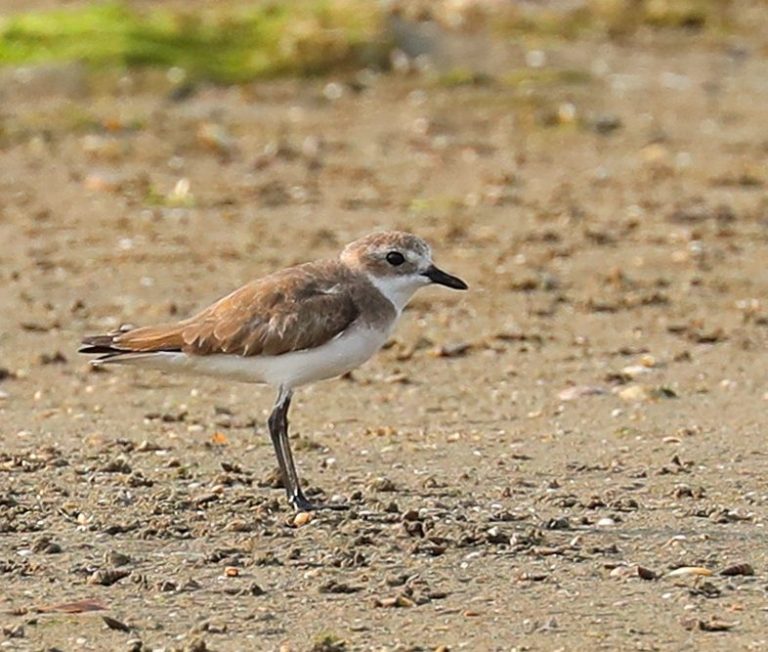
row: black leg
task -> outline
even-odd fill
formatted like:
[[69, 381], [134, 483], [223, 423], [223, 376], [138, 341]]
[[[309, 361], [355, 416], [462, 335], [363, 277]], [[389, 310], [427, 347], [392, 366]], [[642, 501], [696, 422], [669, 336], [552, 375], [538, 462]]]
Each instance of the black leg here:
[[275, 404], [268, 420], [268, 425], [271, 439], [275, 452], [280, 472], [283, 485], [290, 501], [293, 491], [292, 478], [288, 470], [284, 452], [281, 442], [281, 431], [287, 427], [287, 410], [290, 405], [291, 393], [285, 392], [281, 389], [279, 393]]
[[308, 500], [302, 491], [298, 474], [293, 458], [288, 437], [288, 421], [287, 417], [292, 397], [292, 391], [281, 388], [276, 402], [268, 421], [270, 434], [277, 458], [288, 499], [297, 511], [315, 511], [321, 509], [344, 509], [344, 506], [322, 505], [317, 505]]

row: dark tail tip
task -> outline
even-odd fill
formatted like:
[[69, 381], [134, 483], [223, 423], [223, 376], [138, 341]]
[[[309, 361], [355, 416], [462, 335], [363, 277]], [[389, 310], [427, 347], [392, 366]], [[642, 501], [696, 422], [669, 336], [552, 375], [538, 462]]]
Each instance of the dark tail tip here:
[[88, 336], [82, 340], [78, 353], [89, 355], [99, 355], [105, 358], [114, 356], [124, 352], [113, 345], [114, 339], [112, 335], [99, 335], [95, 336]]

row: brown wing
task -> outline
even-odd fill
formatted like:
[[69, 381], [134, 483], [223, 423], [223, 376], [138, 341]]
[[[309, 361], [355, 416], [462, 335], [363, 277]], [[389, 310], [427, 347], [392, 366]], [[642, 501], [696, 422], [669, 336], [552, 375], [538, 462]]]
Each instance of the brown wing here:
[[81, 343], [81, 347], [78, 352], [88, 354], [102, 354], [105, 358], [125, 353], [157, 352], [162, 351], [180, 351], [182, 346], [181, 329], [180, 324], [167, 324], [163, 325], [139, 328], [124, 332], [120, 332], [103, 335], [89, 336], [84, 338]]
[[[319, 346], [336, 336], [358, 317], [359, 312], [351, 293], [342, 289], [343, 269], [338, 264], [328, 262], [300, 265], [247, 284], [189, 319], [177, 324], [141, 328], [113, 336], [109, 346], [119, 351], [141, 352], [179, 350], [196, 355], [227, 353], [246, 356], [273, 355]], [[104, 344], [92, 337], [91, 345]]]

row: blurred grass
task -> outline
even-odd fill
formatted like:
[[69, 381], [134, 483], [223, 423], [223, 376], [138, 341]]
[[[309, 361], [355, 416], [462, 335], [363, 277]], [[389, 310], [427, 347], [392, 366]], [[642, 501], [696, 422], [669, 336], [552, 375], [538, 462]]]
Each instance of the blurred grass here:
[[[309, 76], [347, 67], [374, 65], [386, 67], [392, 43], [387, 21], [393, 12], [416, 23], [427, 18], [452, 31], [490, 28], [497, 37], [516, 40], [522, 38], [559, 39], [598, 34], [612, 39], [627, 36], [642, 28], [692, 30], [723, 34], [736, 27], [745, 5], [733, 0], [588, 0], [575, 4], [554, 2], [526, 3], [488, 1], [426, 0], [386, 4], [369, 0], [230, 0], [191, 5], [155, 3], [142, 10], [130, 7], [129, 0], [118, 0], [63, 9], [24, 13], [0, 19], [0, 66], [65, 61], [82, 61], [97, 67], [181, 67], [188, 78], [230, 83], [284, 75]], [[486, 80], [459, 71], [443, 80], [446, 85], [483, 84]], [[764, 0], [740, 0], [754, 7]]]
[[297, 0], [293, 2], [255, 2], [239, 6], [211, 3], [208, 8], [194, 12], [161, 7], [139, 12], [118, 1], [76, 8], [21, 14], [0, 20], [0, 65], [39, 63], [54, 61], [81, 61], [97, 66], [129, 66], [181, 67], [189, 77], [227, 83], [280, 75], [313, 75], [344, 65], [368, 64], [380, 59], [386, 53], [379, 13], [366, 3], [354, 0]]
[[599, 33], [611, 38], [630, 35], [642, 28], [659, 29], [681, 29], [721, 33], [734, 28], [737, 22], [734, 15], [734, 0], [587, 0], [569, 10], [545, 3], [532, 9], [512, 4], [502, 7], [494, 24], [497, 32], [509, 36], [531, 35], [548, 37], [575, 38], [586, 33]]
[[473, 86], [486, 86], [498, 83], [508, 86], [535, 85], [551, 85], [566, 86], [586, 84], [593, 80], [590, 73], [585, 70], [544, 68], [540, 69], [528, 68], [517, 68], [508, 70], [496, 77], [474, 71], [464, 67], [457, 67], [438, 75], [434, 81], [436, 85], [446, 87]]
[[591, 10], [602, 23], [605, 30], [611, 35], [631, 33], [639, 26], [658, 28], [708, 30], [717, 32], [726, 30], [735, 26], [733, 11], [734, 7], [734, 0], [590, 0], [588, 5]]
[[631, 34], [643, 28], [719, 32], [726, 31], [737, 26], [750, 28], [749, 23], [741, 19], [743, 14], [753, 17], [756, 13], [765, 14], [765, 0], [583, 0], [579, 1], [541, 0], [534, 2], [524, 2], [489, 0], [413, 0], [399, 3], [398, 14], [410, 20], [419, 20], [426, 17], [452, 29], [472, 29], [482, 26], [490, 26], [499, 37], [536, 37], [560, 39], [571, 39], [585, 34], [605, 36], [609, 38]]

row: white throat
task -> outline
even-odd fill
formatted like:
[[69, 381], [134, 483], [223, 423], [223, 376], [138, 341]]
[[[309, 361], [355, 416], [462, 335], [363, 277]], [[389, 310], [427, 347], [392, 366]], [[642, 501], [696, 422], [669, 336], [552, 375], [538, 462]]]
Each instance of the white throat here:
[[391, 302], [399, 315], [407, 304], [415, 292], [420, 288], [430, 283], [429, 279], [422, 275], [418, 274], [403, 276], [377, 277], [369, 273], [368, 277], [370, 281], [382, 295]]

